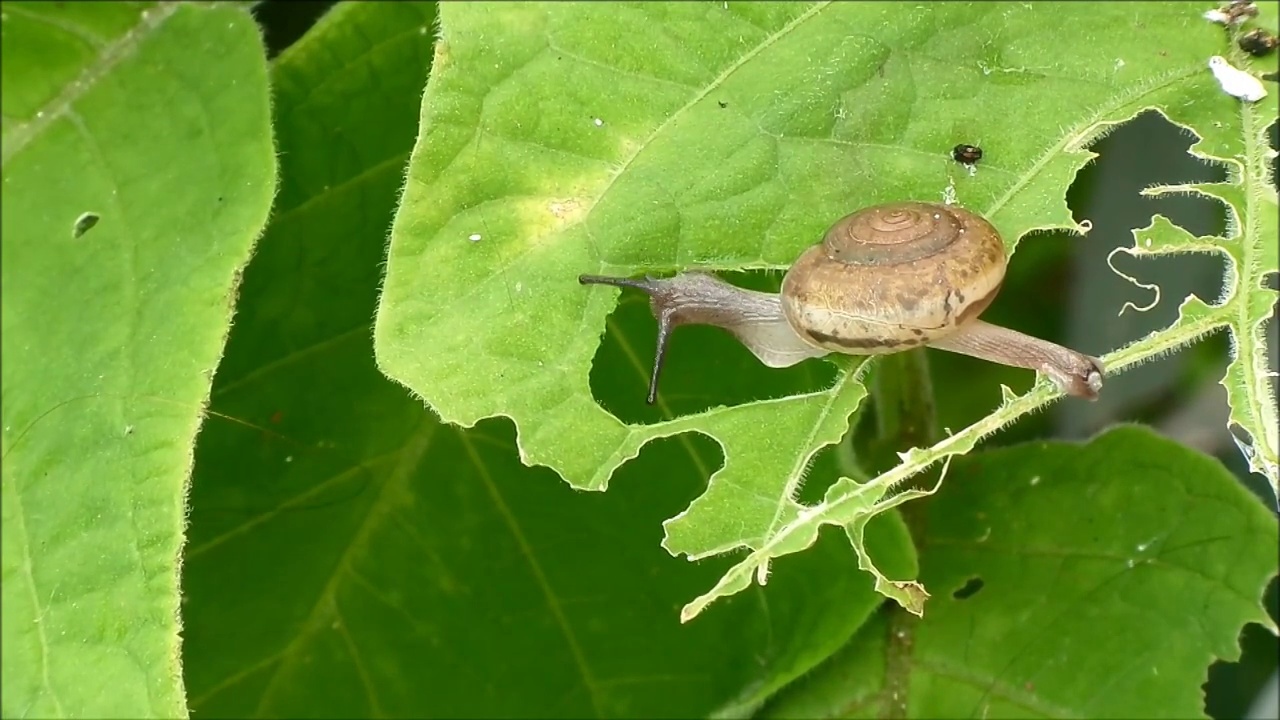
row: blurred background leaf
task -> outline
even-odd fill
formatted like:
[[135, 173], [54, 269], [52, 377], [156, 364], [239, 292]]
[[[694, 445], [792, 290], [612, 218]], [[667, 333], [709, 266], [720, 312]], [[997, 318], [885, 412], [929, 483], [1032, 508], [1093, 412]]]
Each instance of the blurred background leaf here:
[[[1276, 573], [1277, 518], [1216, 461], [1138, 426], [1117, 426], [1084, 445], [1037, 442], [971, 454], [952, 463], [947, 484], [919, 515], [922, 581], [936, 593], [923, 620], [887, 605], [838, 656], [769, 703], [767, 717], [1158, 717], [1202, 717], [1205, 667], [1213, 658], [1239, 659], [1238, 634], [1247, 622], [1275, 627], [1257, 600]], [[1087, 496], [1090, 514], [1063, 513]]]
[[231, 319], [236, 281], [266, 218], [274, 190], [274, 164], [264, 48], [254, 18], [234, 7], [136, 3], [7, 3], [0, 4], [3, 62], [2, 302], [3, 444], [3, 715], [18, 717], [178, 717], [187, 713], [179, 659], [178, 577], [186, 485], [201, 412]]

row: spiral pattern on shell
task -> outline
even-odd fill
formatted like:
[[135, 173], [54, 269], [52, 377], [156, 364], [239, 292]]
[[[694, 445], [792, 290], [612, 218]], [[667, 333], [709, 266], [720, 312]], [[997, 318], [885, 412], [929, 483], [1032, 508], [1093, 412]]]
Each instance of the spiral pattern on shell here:
[[1003, 279], [1006, 263], [1004, 245], [994, 227], [980, 216], [958, 207], [918, 202], [904, 202], [873, 206], [844, 217], [830, 229], [821, 243], [804, 252], [787, 273], [782, 288], [783, 311], [795, 331], [816, 346], [845, 353], [870, 354], [893, 352], [943, 337], [983, 311], [994, 298]]
[[828, 257], [847, 264], [882, 265], [893, 265], [916, 261], [942, 251], [955, 241], [962, 224], [950, 208], [943, 207], [944, 212], [937, 211], [934, 206], [918, 203], [902, 203], [872, 207], [845, 217], [831, 228], [824, 238], [823, 245]]

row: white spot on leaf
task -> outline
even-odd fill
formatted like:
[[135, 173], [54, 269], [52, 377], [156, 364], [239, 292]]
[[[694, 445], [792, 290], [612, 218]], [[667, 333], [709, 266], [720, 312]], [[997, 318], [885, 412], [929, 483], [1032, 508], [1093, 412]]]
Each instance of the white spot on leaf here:
[[563, 220], [580, 212], [583, 208], [583, 203], [576, 199], [568, 199], [566, 200], [553, 200], [548, 205], [548, 209], [555, 218]]
[[957, 203], [957, 198], [955, 186], [953, 179], [949, 179], [947, 187], [943, 190], [942, 195], [943, 205], [951, 205]]

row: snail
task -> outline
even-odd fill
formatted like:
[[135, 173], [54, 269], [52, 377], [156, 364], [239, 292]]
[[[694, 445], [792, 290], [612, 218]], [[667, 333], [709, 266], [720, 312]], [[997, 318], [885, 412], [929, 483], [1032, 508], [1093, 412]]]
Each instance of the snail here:
[[647, 401], [654, 403], [670, 333], [681, 324], [707, 324], [727, 329], [766, 366], [780, 368], [834, 352], [857, 355], [888, 354], [926, 345], [1044, 374], [1065, 394], [1096, 400], [1105, 370], [1097, 359], [1044, 340], [979, 320], [978, 316], [991, 304], [1001, 287], [1007, 264], [1004, 244], [995, 228], [985, 218], [959, 207], [919, 202], [896, 202], [862, 209], [839, 220], [826, 234], [822, 242], [805, 250], [787, 271], [779, 294], [741, 289], [704, 272], [686, 272], [667, 279], [580, 275], [579, 283], [636, 288], [647, 293], [658, 324], [657, 348]]

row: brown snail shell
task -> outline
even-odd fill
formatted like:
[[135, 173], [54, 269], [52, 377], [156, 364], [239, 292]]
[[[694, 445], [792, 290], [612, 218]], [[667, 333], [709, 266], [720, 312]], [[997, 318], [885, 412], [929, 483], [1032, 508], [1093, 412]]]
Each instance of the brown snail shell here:
[[832, 226], [821, 243], [806, 250], [791, 267], [783, 281], [781, 295], [784, 314], [799, 336], [818, 347], [838, 352], [861, 354], [882, 354], [920, 346], [946, 336], [984, 311], [999, 292], [1007, 264], [1006, 249], [996, 229], [984, 218], [958, 207], [920, 202], [897, 202], [865, 208], [846, 216]]

